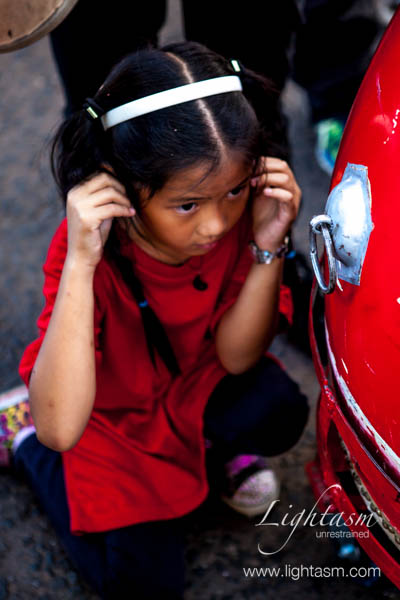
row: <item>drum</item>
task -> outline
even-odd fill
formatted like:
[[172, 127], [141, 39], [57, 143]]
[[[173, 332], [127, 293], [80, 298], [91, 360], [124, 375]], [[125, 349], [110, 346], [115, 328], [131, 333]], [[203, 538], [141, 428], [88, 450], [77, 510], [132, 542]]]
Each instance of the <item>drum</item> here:
[[19, 49], [32, 43], [39, 39], [51, 31], [65, 18], [79, 0], [0, 0], [0, 52], [7, 52]]

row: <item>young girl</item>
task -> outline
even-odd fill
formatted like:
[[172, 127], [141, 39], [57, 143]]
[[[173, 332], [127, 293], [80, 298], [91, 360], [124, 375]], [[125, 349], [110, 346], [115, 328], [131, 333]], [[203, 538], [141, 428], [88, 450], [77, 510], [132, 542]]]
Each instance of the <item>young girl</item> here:
[[44, 268], [46, 305], [39, 319], [40, 337], [26, 349], [19, 371], [28, 386], [36, 435], [21, 435], [13, 459], [33, 485], [75, 564], [103, 598], [144, 598], [182, 598], [184, 585], [182, 517], [200, 505], [208, 493], [205, 452], [222, 494], [232, 507], [247, 515], [262, 513], [277, 494], [277, 483], [262, 457], [282, 453], [299, 439], [307, 418], [307, 403], [297, 386], [265, 352], [277, 328], [279, 314], [290, 321], [290, 297], [281, 280], [287, 233], [297, 214], [301, 194], [288, 164], [271, 155], [276, 115], [273, 96], [262, 78], [194, 43], [173, 44], [163, 50], [145, 50], [125, 58], [113, 71], [94, 97], [62, 126], [53, 148], [53, 167], [67, 205], [67, 217], [55, 233]]

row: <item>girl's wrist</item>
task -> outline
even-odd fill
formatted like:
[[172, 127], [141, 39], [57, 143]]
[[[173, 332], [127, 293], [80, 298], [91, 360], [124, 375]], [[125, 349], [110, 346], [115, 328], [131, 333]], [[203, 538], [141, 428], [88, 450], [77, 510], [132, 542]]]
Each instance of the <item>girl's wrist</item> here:
[[92, 278], [96, 269], [96, 265], [93, 264], [88, 261], [82, 259], [75, 255], [67, 253], [66, 259], [64, 265], [64, 271], [71, 273], [77, 274], [81, 274], [85, 276], [85, 278]]
[[284, 244], [288, 234], [287, 229], [284, 233], [273, 235], [265, 235], [260, 232], [253, 231], [254, 237], [253, 239], [256, 245], [262, 250], [270, 252], [275, 252]]
[[251, 251], [257, 263], [264, 263], [269, 264], [273, 259], [278, 258], [282, 258], [287, 254], [288, 250], [289, 237], [287, 235], [279, 242], [273, 242], [270, 240], [266, 243], [260, 245], [256, 239], [250, 242], [249, 245]]

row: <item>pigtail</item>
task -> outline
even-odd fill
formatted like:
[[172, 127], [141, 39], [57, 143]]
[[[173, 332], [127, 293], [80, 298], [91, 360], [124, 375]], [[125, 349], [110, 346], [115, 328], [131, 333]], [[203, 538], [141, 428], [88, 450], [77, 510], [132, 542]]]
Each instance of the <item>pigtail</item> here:
[[[122, 170], [109, 159], [111, 154], [107, 146], [107, 137], [103, 129], [99, 117], [105, 112], [94, 100], [88, 99], [81, 110], [75, 113], [64, 122], [57, 133], [51, 149], [51, 165], [53, 174], [65, 202], [70, 189], [97, 172], [107, 171], [107, 165], [112, 166], [117, 178], [126, 186], [129, 197], [136, 196], [133, 187]], [[156, 363], [155, 353], [158, 352], [171, 374], [178, 375], [181, 371], [169, 340], [161, 323], [145, 298], [140, 280], [136, 277], [131, 261], [121, 254], [120, 242], [116, 229], [117, 225], [114, 221], [104, 251], [105, 255], [109, 261], [113, 262], [138, 304], [141, 314], [149, 354], [155, 369]]]
[[130, 260], [121, 254], [118, 236], [114, 225], [113, 224], [106, 246], [106, 251], [108, 259], [114, 263], [121, 274], [123, 279], [133, 295], [140, 310], [149, 354], [154, 367], [157, 368], [155, 354], [156, 350], [159, 355], [172, 375], [178, 375], [181, 371], [170, 342], [161, 323], [146, 299], [143, 290], [142, 284], [135, 274]]
[[94, 120], [88, 113], [86, 109], [82, 108], [66, 119], [57, 132], [51, 148], [51, 170], [65, 203], [69, 190], [97, 172], [104, 170], [104, 165], [110, 163], [103, 130], [99, 119]]

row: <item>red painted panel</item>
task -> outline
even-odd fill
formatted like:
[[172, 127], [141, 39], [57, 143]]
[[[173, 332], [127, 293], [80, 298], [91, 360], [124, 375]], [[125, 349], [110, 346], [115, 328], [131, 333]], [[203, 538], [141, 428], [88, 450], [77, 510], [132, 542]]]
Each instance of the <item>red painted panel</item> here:
[[346, 126], [332, 181], [333, 186], [339, 183], [348, 162], [367, 166], [371, 190], [372, 204], [371, 215], [374, 225], [363, 266], [360, 286], [340, 281], [333, 294], [326, 297], [326, 318], [329, 337], [337, 368], [355, 400], [374, 428], [395, 453], [400, 456], [400, 230], [400, 13], [399, 10], [377, 51], [355, 101]]

